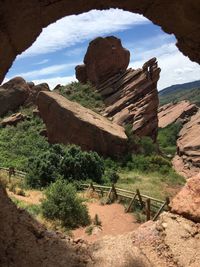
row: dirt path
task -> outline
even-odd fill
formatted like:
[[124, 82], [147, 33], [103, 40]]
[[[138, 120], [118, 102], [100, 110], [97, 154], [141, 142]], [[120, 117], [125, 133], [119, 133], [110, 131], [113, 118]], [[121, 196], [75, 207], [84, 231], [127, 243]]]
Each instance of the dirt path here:
[[101, 205], [98, 203], [87, 203], [87, 205], [89, 209], [89, 213], [92, 219], [94, 218], [95, 214], [97, 214], [102, 223], [102, 229], [98, 231], [97, 227], [92, 235], [88, 235], [85, 231], [87, 227], [83, 228], [80, 228], [73, 231], [74, 238], [80, 238], [88, 241], [89, 242], [93, 242], [100, 239], [104, 236], [109, 235], [113, 235], [113, 236], [121, 234], [127, 233], [136, 229], [139, 225], [136, 221], [135, 217], [130, 213], [125, 213], [123, 205], [117, 204], [116, 203], [109, 205]]

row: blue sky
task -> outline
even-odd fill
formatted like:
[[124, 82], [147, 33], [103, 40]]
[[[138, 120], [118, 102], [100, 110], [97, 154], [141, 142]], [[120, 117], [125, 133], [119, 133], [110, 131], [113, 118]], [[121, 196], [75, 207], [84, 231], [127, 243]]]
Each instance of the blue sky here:
[[48, 26], [43, 31], [32, 46], [23, 53], [17, 57], [11, 68], [7, 74], [5, 81], [16, 76], [21, 76], [28, 81], [33, 81], [37, 84], [43, 82], [47, 82], [52, 89], [58, 84], [66, 84], [75, 80], [74, 69], [75, 66], [82, 63], [89, 42], [96, 37], [113, 35], [121, 39], [123, 46], [131, 51], [131, 58], [129, 67], [136, 68], [142, 67], [144, 62], [153, 57], [157, 57], [159, 66], [161, 67], [161, 76], [158, 85], [159, 90], [164, 88], [173, 84], [188, 82], [200, 79], [200, 66], [196, 63], [192, 62], [180, 52], [175, 45], [176, 41], [175, 36], [166, 34], [162, 31], [160, 27], [155, 25], [150, 21], [140, 15], [127, 12], [117, 9], [112, 9], [103, 11], [93, 10], [89, 12], [78, 15], [68, 16]]

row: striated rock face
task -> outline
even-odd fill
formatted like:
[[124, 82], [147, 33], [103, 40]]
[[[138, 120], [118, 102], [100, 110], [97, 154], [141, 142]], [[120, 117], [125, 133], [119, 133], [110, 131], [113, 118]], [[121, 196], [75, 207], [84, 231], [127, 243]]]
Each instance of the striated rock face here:
[[178, 172], [186, 177], [191, 177], [200, 172], [200, 109], [196, 114], [192, 116], [189, 122], [185, 124], [184, 125], [179, 134], [179, 137], [177, 141], [177, 154], [173, 160], [173, 163], [174, 167]]
[[198, 1], [190, 1], [186, 0], [178, 1], [139, 0], [129, 1], [104, 0], [100, 1], [95, 1], [91, 0], [85, 1], [79, 1], [75, 3], [67, 0], [42, 0], [14, 1], [5, 0], [1, 2], [1, 26], [0, 35], [1, 39], [0, 50], [0, 82], [2, 80], [17, 55], [20, 54], [30, 46], [36, 39], [42, 31], [43, 28], [59, 19], [68, 15], [79, 14], [94, 9], [120, 8], [135, 13], [142, 14], [156, 24], [162, 27], [163, 30], [168, 33], [172, 33], [176, 36], [177, 46], [180, 50], [192, 60], [200, 63], [200, 56], [199, 45], [200, 41], [199, 20], [200, 6]]
[[200, 223], [200, 172], [199, 174], [192, 178], [188, 179], [186, 184], [183, 188], [174, 198], [171, 202], [170, 204], [171, 208], [171, 211], [178, 214], [183, 216], [186, 218], [194, 221]]
[[98, 90], [103, 97], [107, 107], [105, 111], [104, 115], [109, 118], [114, 122], [120, 125], [124, 126], [128, 124], [132, 125], [133, 134], [140, 136], [149, 136], [155, 141], [157, 136], [158, 122], [157, 114], [158, 104], [157, 82], [159, 78], [160, 69], [157, 65], [156, 57], [152, 59], [145, 63], [142, 68], [137, 70], [129, 69], [123, 74], [118, 74], [109, 79], [105, 82], [99, 85]]
[[188, 101], [182, 101], [180, 102], [175, 104], [171, 103], [161, 106], [158, 111], [159, 127], [162, 128], [166, 127], [170, 124], [175, 122], [178, 120], [179, 120], [184, 123], [188, 121], [189, 121], [190, 117], [195, 114], [198, 110], [198, 107], [194, 104], [192, 104]]
[[[106, 108], [102, 114], [120, 126], [124, 126], [128, 124], [132, 125], [132, 133], [140, 137], [145, 136], [149, 136], [156, 142], [158, 123], [157, 112], [159, 100], [158, 101], [157, 82], [159, 79], [160, 69], [157, 64], [156, 58], [153, 58], [146, 62], [141, 69], [134, 70], [130, 68], [127, 71], [130, 55], [129, 51], [123, 48], [119, 39], [114, 37], [109, 37], [103, 38], [99, 37], [92, 41], [89, 46], [86, 54], [84, 60], [85, 65], [78, 65], [76, 68], [76, 77], [81, 82], [88, 80], [94, 84], [97, 90], [101, 95], [104, 101]], [[85, 72], [88, 75], [86, 80]]]
[[122, 47], [121, 40], [113, 36], [109, 37], [99, 37], [95, 39], [90, 42], [84, 59], [84, 65], [80, 65], [76, 67], [76, 77], [80, 82], [84, 82], [88, 80], [96, 86], [100, 84], [101, 82], [106, 80], [116, 74], [125, 72], [128, 66], [130, 58], [130, 52]]
[[75, 103], [70, 101], [58, 94], [50, 92], [40, 92], [38, 96], [37, 102], [40, 114], [46, 125], [48, 134], [48, 138], [51, 143], [60, 143], [67, 144], [71, 143], [79, 145], [83, 150], [92, 150], [104, 155], [115, 157], [123, 154], [126, 150], [126, 146], [127, 138], [122, 127], [115, 124], [98, 114]]
[[26, 82], [23, 78], [19, 77], [16, 77], [5, 83], [0, 87], [0, 116], [2, 116], [11, 110], [11, 111], [14, 110], [20, 106], [24, 104], [29, 95], [30, 91], [30, 89]]
[[12, 126], [16, 126], [17, 124], [18, 123], [25, 120], [27, 117], [21, 113], [18, 113], [14, 114], [8, 117], [3, 120], [2, 121], [1, 123], [2, 127], [6, 127], [8, 125]]

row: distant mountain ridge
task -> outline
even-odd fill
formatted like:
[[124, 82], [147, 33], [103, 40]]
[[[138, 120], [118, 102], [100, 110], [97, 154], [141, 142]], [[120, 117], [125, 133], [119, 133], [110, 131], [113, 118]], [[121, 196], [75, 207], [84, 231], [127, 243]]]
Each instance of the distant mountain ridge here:
[[180, 84], [173, 85], [163, 89], [159, 93], [160, 106], [171, 102], [178, 102], [182, 100], [188, 100], [192, 103], [194, 103], [199, 106], [200, 106], [200, 80], [197, 80], [197, 81]]
[[160, 97], [161, 95], [165, 95], [170, 93], [173, 92], [173, 93], [178, 90], [187, 90], [196, 88], [200, 88], [200, 80], [195, 81], [181, 84], [176, 84], [165, 88], [160, 91], [159, 92]]

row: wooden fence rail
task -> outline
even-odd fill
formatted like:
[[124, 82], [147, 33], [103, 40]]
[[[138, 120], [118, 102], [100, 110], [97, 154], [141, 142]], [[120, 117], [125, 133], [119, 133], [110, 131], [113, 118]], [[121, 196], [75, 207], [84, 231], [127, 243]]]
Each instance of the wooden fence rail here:
[[138, 188], [137, 190], [136, 188], [136, 192], [115, 187], [115, 185], [109, 186], [96, 185], [92, 183], [88, 184], [81, 184], [82, 188], [85, 189], [95, 191], [98, 193], [106, 193], [107, 195], [107, 199], [106, 203], [108, 203], [111, 199], [111, 194], [113, 193], [116, 199], [119, 197], [130, 200], [130, 201], [126, 210], [126, 212], [130, 212], [133, 206], [136, 202], [139, 203], [141, 210], [145, 209], [146, 219], [146, 220], [150, 220], [151, 219], [152, 209], [154, 210], [154, 214], [155, 214], [152, 219], [155, 221], [158, 217], [162, 211], [168, 209], [169, 199], [170, 198], [166, 198], [166, 201], [162, 201], [162, 200], [145, 195], [141, 194], [141, 193]]
[[[15, 169], [15, 174], [20, 175], [18, 176], [25, 177], [26, 176], [26, 172], [20, 171]], [[9, 168], [1, 167], [0, 166], [0, 170], [3, 170], [9, 172]]]

